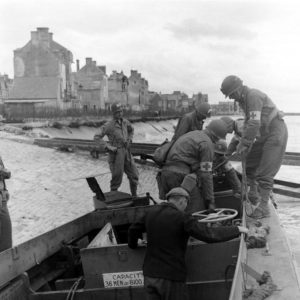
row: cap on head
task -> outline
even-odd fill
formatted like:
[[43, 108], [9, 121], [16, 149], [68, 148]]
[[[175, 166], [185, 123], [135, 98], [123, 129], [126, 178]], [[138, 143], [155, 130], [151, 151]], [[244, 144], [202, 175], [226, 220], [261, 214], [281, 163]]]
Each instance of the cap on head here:
[[227, 125], [223, 121], [219, 119], [214, 119], [216, 120], [212, 120], [206, 127], [207, 130], [212, 134], [219, 139], [224, 139], [226, 138], [227, 130]]
[[221, 91], [225, 96], [226, 97], [228, 97], [233, 93], [240, 87], [243, 85], [243, 81], [238, 77], [234, 75], [228, 75], [223, 81], [220, 89]]
[[182, 196], [187, 198], [188, 199], [189, 199], [189, 195], [187, 191], [184, 189], [180, 187], [178, 187], [171, 189], [166, 195], [167, 201], [172, 196]]
[[220, 140], [216, 142], [214, 150], [215, 153], [224, 155], [227, 151], [227, 144], [225, 140]]
[[196, 104], [196, 109], [197, 113], [201, 115], [206, 118], [211, 116], [211, 108], [210, 104], [207, 103], [207, 102], [203, 102], [201, 103], [197, 105]]
[[112, 113], [114, 114], [118, 112], [122, 112], [123, 110], [121, 104], [117, 103], [113, 103], [115, 104], [112, 104], [111, 109]]
[[221, 117], [220, 120], [221, 120], [226, 124], [227, 128], [227, 133], [232, 133], [234, 129], [234, 121], [231, 117], [225, 116]]

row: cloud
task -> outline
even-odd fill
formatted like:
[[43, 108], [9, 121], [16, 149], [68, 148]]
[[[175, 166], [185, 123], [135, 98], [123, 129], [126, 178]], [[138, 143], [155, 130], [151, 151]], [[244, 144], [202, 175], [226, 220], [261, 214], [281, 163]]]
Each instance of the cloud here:
[[175, 38], [180, 39], [198, 39], [203, 37], [208, 38], [216, 38], [220, 40], [226, 39], [249, 40], [254, 39], [258, 35], [254, 32], [240, 25], [236, 27], [236, 24], [212, 24], [200, 22], [194, 19], [185, 19], [179, 24], [174, 24], [170, 23], [165, 26], [165, 29], [169, 30], [173, 34]]

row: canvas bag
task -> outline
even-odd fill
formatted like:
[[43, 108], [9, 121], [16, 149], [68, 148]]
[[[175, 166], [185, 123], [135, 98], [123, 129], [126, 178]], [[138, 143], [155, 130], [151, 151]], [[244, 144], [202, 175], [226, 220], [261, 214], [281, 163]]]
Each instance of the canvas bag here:
[[156, 148], [153, 154], [153, 158], [158, 165], [162, 166], [165, 162], [167, 158], [167, 156], [171, 148], [175, 141], [170, 141], [172, 142], [164, 141], [162, 145]]

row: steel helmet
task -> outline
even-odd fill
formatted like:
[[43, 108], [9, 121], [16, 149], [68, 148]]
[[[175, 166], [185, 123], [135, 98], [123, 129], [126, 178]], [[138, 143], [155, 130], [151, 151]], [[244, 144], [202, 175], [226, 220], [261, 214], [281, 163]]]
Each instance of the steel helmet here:
[[214, 152], [220, 154], [224, 155], [227, 151], [227, 144], [225, 140], [220, 140], [218, 141], [217, 141], [215, 145]]
[[117, 103], [114, 103], [113, 105], [112, 103], [111, 110], [114, 115], [115, 113], [123, 111], [122, 108], [121, 104]]
[[183, 196], [187, 198], [188, 200], [189, 198], [189, 194], [185, 189], [180, 187], [177, 187], [172, 189], [166, 194], [166, 198], [168, 199], [172, 196]]
[[221, 120], [226, 124], [227, 128], [227, 133], [232, 133], [234, 130], [234, 124], [235, 122], [231, 117], [225, 116], [221, 117], [220, 120]]
[[227, 126], [223, 121], [219, 119], [214, 119], [216, 120], [212, 120], [207, 126], [206, 129], [208, 129], [210, 133], [211, 133], [219, 139], [225, 139], [227, 132]]
[[204, 102], [202, 103], [201, 103], [197, 105], [196, 106], [196, 112], [201, 115], [205, 117], [206, 118], [211, 116], [211, 108], [210, 104], [206, 103], [208, 102]]
[[243, 83], [242, 80], [238, 77], [234, 75], [228, 75], [223, 81], [220, 89], [223, 94], [227, 97], [231, 95], [233, 93], [240, 87], [244, 84]]

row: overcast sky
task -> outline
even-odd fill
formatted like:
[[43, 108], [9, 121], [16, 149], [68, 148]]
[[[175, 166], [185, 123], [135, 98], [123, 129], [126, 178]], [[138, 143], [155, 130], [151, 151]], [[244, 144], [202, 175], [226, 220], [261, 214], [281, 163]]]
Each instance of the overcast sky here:
[[280, 109], [287, 111], [300, 111], [300, 1], [284, 1], [248, 0], [231, 1], [227, 0], [207, 1], [126, 0], [115, 1], [111, 0], [1, 0], [0, 15], [0, 72], [8, 74], [13, 78], [13, 50], [24, 46], [30, 40], [30, 31], [34, 31], [38, 27], [48, 27], [53, 34], [53, 39], [73, 52], [74, 62], [79, 59], [82, 67], [86, 57], [92, 57], [98, 64], [107, 66], [108, 75], [112, 70], [123, 71], [128, 75], [131, 69], [137, 69], [149, 83], [149, 90], [165, 93], [170, 93], [175, 90], [185, 91], [189, 96], [198, 92], [207, 93], [212, 104], [225, 99], [219, 90], [223, 77], [233, 74], [240, 76], [246, 85], [260, 89], [269, 95]]

